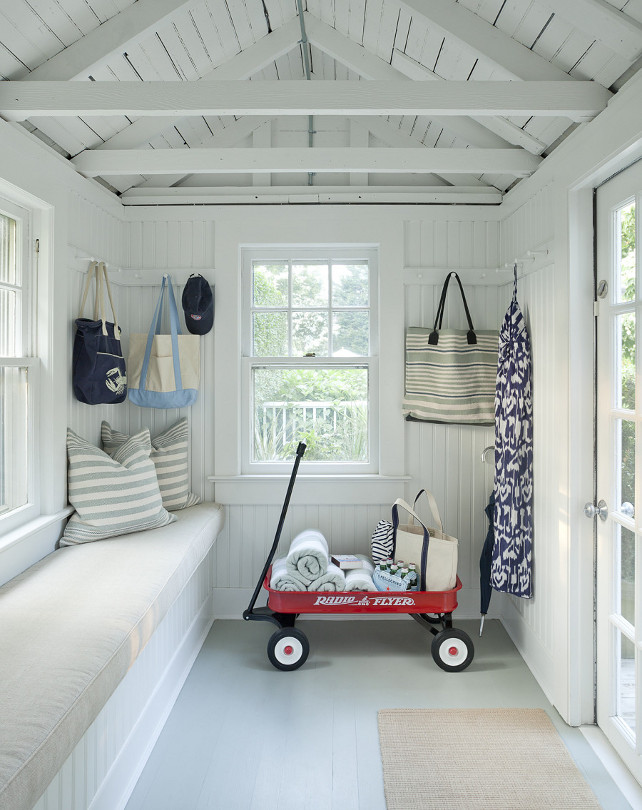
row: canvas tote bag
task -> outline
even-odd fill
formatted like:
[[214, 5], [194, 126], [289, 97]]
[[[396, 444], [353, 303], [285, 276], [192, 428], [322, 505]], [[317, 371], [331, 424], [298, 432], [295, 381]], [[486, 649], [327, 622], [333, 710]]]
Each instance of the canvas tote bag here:
[[[127, 395], [127, 385], [126, 366], [122, 351], [120, 339], [121, 333], [117, 320], [105, 263], [91, 262], [84, 285], [80, 309], [80, 316], [75, 322], [76, 331], [74, 337], [72, 365], [72, 383], [75, 396], [81, 402], [92, 405], [103, 404], [117, 404], [123, 402]], [[83, 317], [84, 310], [92, 280], [95, 282], [94, 320]], [[103, 281], [108, 295], [114, 321], [109, 323], [105, 317], [104, 306]]]
[[[394, 535], [394, 559], [416, 564], [419, 577], [420, 590], [435, 591], [450, 590], [456, 586], [458, 555], [458, 540], [444, 533], [434, 497], [424, 489], [417, 496], [417, 500], [423, 491], [427, 493], [433, 514], [438, 526], [430, 530], [411, 507], [401, 499], [397, 499], [392, 508], [392, 519]], [[399, 514], [399, 506], [411, 516], [411, 523], [401, 524]]]
[[[475, 330], [459, 276], [453, 271], [445, 279], [433, 328], [409, 327], [406, 333], [405, 393], [403, 403], [403, 412], [407, 420], [413, 420], [460, 424], [494, 425], [494, 402], [498, 357], [498, 330]], [[456, 279], [461, 293], [468, 325], [468, 330], [442, 328], [448, 287], [451, 277]]]
[[[180, 328], [177, 308], [170, 276], [164, 274], [158, 301], [148, 334], [131, 334], [128, 362], [130, 377], [129, 399], [135, 404], [143, 407], [164, 408], [181, 408], [192, 404], [197, 400], [200, 377], [200, 339], [198, 335], [183, 335]], [[170, 335], [160, 334], [163, 301], [166, 284], [168, 289], [170, 324]]]

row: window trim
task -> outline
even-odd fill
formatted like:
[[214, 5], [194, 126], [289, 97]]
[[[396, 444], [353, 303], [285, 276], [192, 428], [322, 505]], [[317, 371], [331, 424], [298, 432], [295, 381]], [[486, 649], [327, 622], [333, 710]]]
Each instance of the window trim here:
[[[37, 338], [36, 328], [35, 295], [37, 287], [37, 264], [30, 249], [35, 217], [34, 209], [19, 205], [6, 197], [0, 195], [0, 213], [16, 221], [16, 261], [17, 285], [1, 284], [3, 288], [20, 289], [19, 330], [16, 356], [0, 358], [0, 366], [26, 368], [28, 372], [26, 413], [27, 433], [23, 467], [26, 463], [27, 502], [0, 515], [0, 533], [4, 534], [25, 525], [40, 515], [40, 477], [37, 467], [36, 451], [38, 446], [41, 362], [36, 355]], [[16, 459], [11, 459], [9, 463], [17, 463]]]
[[[256, 462], [251, 459], [253, 429], [252, 375], [253, 369], [267, 366], [323, 368], [332, 367], [366, 367], [368, 372], [368, 422], [369, 462], [305, 462], [305, 473], [312, 475], [370, 475], [379, 473], [379, 396], [378, 251], [376, 247], [356, 244], [345, 245], [337, 244], [302, 245], [290, 244], [277, 246], [246, 245], [241, 248], [242, 311], [241, 318], [241, 441], [241, 471], [244, 476], [277, 475], [287, 473], [291, 467], [291, 460], [280, 462]], [[276, 357], [252, 356], [252, 267], [254, 261], [292, 261], [301, 259], [314, 262], [367, 259], [369, 271], [370, 354], [353, 358], [321, 357]]]

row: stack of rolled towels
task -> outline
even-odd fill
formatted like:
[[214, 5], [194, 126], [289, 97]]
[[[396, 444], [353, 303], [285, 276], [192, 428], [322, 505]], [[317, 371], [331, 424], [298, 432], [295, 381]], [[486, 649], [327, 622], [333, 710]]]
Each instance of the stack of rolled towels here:
[[276, 591], [353, 591], [376, 590], [372, 578], [374, 567], [367, 557], [363, 556], [364, 567], [345, 572], [331, 562], [327, 542], [322, 533], [314, 529], [306, 529], [298, 534], [293, 540], [287, 555], [274, 561], [269, 586]]

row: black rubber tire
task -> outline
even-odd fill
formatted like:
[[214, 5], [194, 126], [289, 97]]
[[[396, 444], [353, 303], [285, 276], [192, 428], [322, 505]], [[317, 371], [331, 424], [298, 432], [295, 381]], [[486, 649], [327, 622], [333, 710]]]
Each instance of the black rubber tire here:
[[448, 628], [438, 633], [432, 640], [431, 651], [433, 658], [439, 667], [448, 672], [458, 672], [467, 668], [473, 660], [474, 654], [474, 646], [468, 634], [461, 630], [453, 628]]
[[296, 628], [284, 628], [275, 632], [268, 641], [267, 650], [269, 660], [275, 668], [284, 671], [291, 671], [297, 669], [303, 665], [307, 659], [309, 652], [309, 643], [304, 633]]

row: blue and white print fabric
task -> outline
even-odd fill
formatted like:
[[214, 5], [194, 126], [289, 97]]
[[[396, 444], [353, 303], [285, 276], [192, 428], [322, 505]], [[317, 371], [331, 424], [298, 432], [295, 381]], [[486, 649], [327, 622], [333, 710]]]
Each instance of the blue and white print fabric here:
[[495, 537], [491, 573], [491, 584], [495, 590], [526, 598], [532, 597], [532, 501], [533, 491], [532, 470], [533, 438], [532, 424], [533, 418], [531, 387], [531, 361], [530, 342], [523, 316], [517, 300], [517, 284], [515, 271], [514, 293], [500, 332], [495, 405], [495, 430], [494, 533]]

